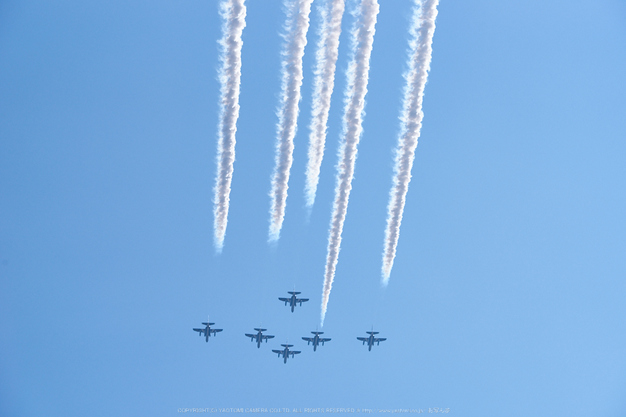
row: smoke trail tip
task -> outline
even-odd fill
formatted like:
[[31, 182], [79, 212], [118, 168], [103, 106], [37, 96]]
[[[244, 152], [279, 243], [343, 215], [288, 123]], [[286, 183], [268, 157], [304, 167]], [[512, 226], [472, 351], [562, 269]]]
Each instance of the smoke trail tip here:
[[389, 282], [390, 276], [389, 274], [384, 274], [381, 281], [381, 285], [383, 288], [387, 288]]
[[216, 255], [221, 255], [223, 250], [223, 245], [224, 247], [223, 241], [219, 242], [216, 241], [215, 244], [215, 249]]
[[383, 265], [381, 273], [382, 277], [382, 282], [386, 285], [390, 277], [391, 270], [391, 266], [387, 265]]
[[269, 234], [268, 239], [268, 243], [272, 245], [276, 245], [280, 237], [280, 232], [278, 231], [270, 231]]
[[310, 224], [310, 221], [312, 213], [312, 206], [308, 206], [308, 204], [305, 208], [306, 210], [305, 217], [305, 221], [307, 225]]
[[282, 222], [280, 223], [275, 219], [273, 215], [271, 216], [270, 223], [268, 233], [268, 243], [272, 244], [277, 242], [279, 239], [282, 226]]

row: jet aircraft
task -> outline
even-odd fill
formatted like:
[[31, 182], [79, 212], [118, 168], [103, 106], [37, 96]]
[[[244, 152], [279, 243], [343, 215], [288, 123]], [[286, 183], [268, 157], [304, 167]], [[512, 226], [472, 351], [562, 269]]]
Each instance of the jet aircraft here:
[[291, 307], [291, 312], [294, 312], [294, 308], [298, 302], [301, 307], [303, 302], [305, 302], [309, 300], [308, 298], [299, 298], [295, 297], [301, 292], [291, 291], [287, 291], [292, 296], [288, 298], [279, 297], [279, 300], [285, 302], [286, 307], [288, 302]]
[[373, 336], [377, 334], [380, 332], [374, 332], [372, 327], [372, 331], [366, 331], [370, 335], [367, 337], [357, 337], [358, 340], [363, 342], [363, 346], [367, 341], [368, 347], [368, 351], [371, 351], [372, 346], [373, 346], [375, 342], [378, 346], [381, 341], [385, 341], [387, 339], [385, 338], [377, 338]]
[[260, 348], [261, 343], [264, 339], [265, 340], [266, 344], [268, 339], [274, 338], [274, 336], [272, 335], [263, 335], [262, 333], [263, 331], [267, 331], [267, 329], [259, 328], [253, 328], [258, 332], [255, 334], [245, 334], [246, 337], [250, 337], [252, 342], [256, 340], [257, 344], [257, 347]]
[[296, 354], [300, 354], [302, 352], [300, 351], [293, 351], [289, 349], [289, 347], [293, 347], [293, 345], [285, 344], [280, 344], [285, 348], [282, 350], [274, 350], [273, 348], [272, 352], [277, 353], [279, 358], [282, 354], [284, 358], [284, 364], [288, 363], [287, 362], [288, 357], [291, 355], [292, 359]]
[[206, 328], [193, 328], [193, 330], [199, 332], [199, 336], [203, 335], [204, 333], [206, 342], [208, 342], [211, 335], [212, 334], [215, 336], [217, 332], [220, 332], [224, 329], [213, 329], [210, 327], [216, 323], [206, 322], [201, 323], [206, 326], [204, 327]]
[[317, 331], [312, 331], [311, 333], [315, 336], [311, 338], [307, 337], [302, 337], [302, 339], [306, 341], [309, 346], [312, 342], [314, 351], [316, 351], [317, 346], [321, 343], [322, 346], [324, 346], [324, 343], [329, 341], [332, 339], [328, 338], [322, 338], [318, 335], [323, 334], [323, 332]]

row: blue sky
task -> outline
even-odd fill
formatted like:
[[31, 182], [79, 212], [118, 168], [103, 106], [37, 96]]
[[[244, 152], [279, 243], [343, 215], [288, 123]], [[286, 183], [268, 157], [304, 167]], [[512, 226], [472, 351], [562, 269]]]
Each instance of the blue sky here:
[[[424, 120], [394, 266], [388, 288], [380, 287], [382, 244], [401, 104], [411, 2], [382, 0], [374, 41], [365, 119], [337, 271], [323, 330], [333, 340], [315, 353], [300, 340], [318, 325], [348, 53], [349, 14], [345, 15], [326, 149], [315, 206], [307, 222], [304, 187], [314, 48], [319, 17], [315, 0], [304, 60], [304, 80], [285, 222], [277, 245], [268, 246], [269, 196], [280, 85], [282, 2], [249, 0], [243, 40], [240, 113], [229, 219], [222, 255], [213, 248], [212, 189], [214, 183], [219, 90], [217, 40], [222, 36], [217, 1], [182, 0], [91, 3], [6, 0], [0, 4], [0, 412], [1, 416], [76, 415], [178, 415], [178, 408], [209, 407], [424, 409], [442, 407], [459, 416], [595, 415], [618, 416], [626, 414], [626, 217], [626, 100], [626, 4], [622, 1], [441, 1], [434, 38], [432, 65], [424, 101]], [[276, 299], [294, 287], [312, 300], [292, 314]], [[224, 331], [207, 344], [191, 331], [209, 316]], [[373, 326], [388, 340], [369, 352], [355, 339]], [[258, 349], [242, 335], [261, 325], [277, 337]], [[303, 353], [285, 365], [270, 351], [287, 340]]]

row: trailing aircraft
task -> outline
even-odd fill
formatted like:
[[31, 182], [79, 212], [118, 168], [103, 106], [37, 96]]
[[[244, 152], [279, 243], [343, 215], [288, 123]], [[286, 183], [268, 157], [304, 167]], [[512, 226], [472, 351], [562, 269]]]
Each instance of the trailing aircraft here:
[[210, 327], [216, 323], [206, 322], [201, 323], [206, 326], [204, 327], [206, 328], [193, 328], [193, 330], [199, 332], [199, 336], [205, 335], [206, 342], [208, 342], [209, 338], [212, 334], [215, 336], [217, 332], [220, 332], [224, 329], [213, 329]]
[[272, 335], [263, 335], [262, 333], [263, 331], [267, 331], [267, 329], [257, 328], [253, 328], [258, 332], [255, 334], [245, 334], [246, 337], [250, 337], [252, 342], [256, 340], [257, 344], [257, 347], [260, 348], [261, 343], [264, 339], [265, 340], [266, 344], [268, 339], [274, 338], [274, 336]]
[[288, 358], [291, 354], [292, 359], [296, 354], [299, 354], [302, 352], [298, 351], [292, 351], [288, 348], [293, 346], [294, 345], [284, 344], [280, 344], [285, 348], [282, 350], [274, 350], [273, 348], [272, 352], [277, 353], [279, 358], [282, 354], [284, 358], [284, 364], [286, 364]]
[[287, 291], [292, 296], [288, 298], [279, 297], [279, 300], [285, 302], [285, 306], [287, 306], [288, 302], [291, 307], [291, 312], [294, 312], [294, 308], [298, 302], [301, 307], [303, 302], [305, 302], [309, 300], [308, 298], [299, 298], [295, 297], [301, 292], [291, 291]]
[[378, 346], [381, 341], [385, 341], [387, 339], [385, 338], [377, 338], [373, 336], [377, 334], [380, 332], [374, 332], [372, 327], [372, 331], [366, 331], [370, 335], [367, 337], [357, 337], [358, 340], [363, 342], [363, 346], [367, 341], [368, 347], [368, 351], [371, 351], [372, 346], [373, 346], [375, 342]]
[[322, 346], [324, 346], [324, 343], [331, 340], [330, 338], [322, 338], [318, 335], [323, 334], [323, 332], [317, 331], [313, 331], [310, 333], [314, 334], [314, 337], [310, 338], [311, 337], [302, 337], [302, 339], [306, 341], [309, 346], [312, 342], [313, 344], [313, 350], [316, 351], [317, 346], [321, 343]]

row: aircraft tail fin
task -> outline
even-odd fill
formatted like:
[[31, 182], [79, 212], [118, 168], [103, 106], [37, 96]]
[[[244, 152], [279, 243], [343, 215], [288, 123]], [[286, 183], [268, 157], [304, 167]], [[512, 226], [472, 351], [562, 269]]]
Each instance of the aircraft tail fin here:
[[289, 294], [296, 295], [301, 294], [301, 292], [293, 291], [288, 291]]
[[254, 328], [254, 330], [264, 332], [262, 331], [267, 331], [267, 329], [261, 328]]

